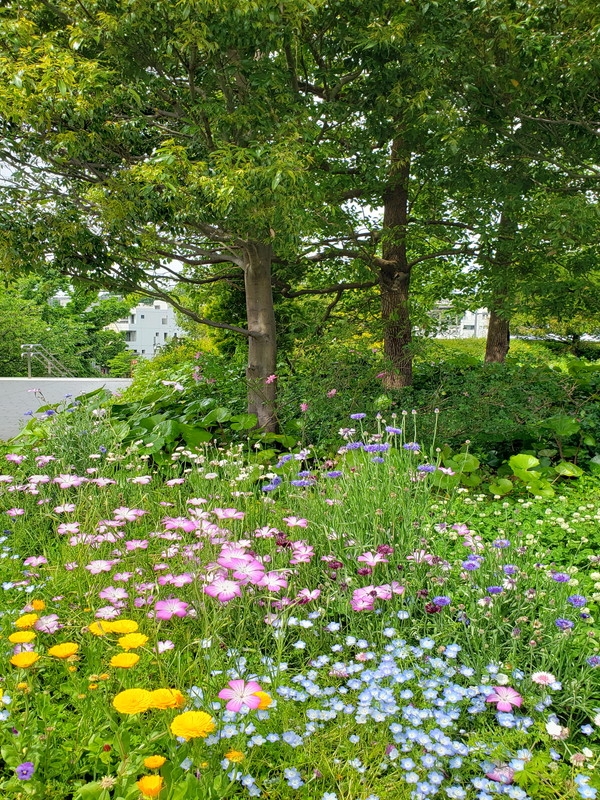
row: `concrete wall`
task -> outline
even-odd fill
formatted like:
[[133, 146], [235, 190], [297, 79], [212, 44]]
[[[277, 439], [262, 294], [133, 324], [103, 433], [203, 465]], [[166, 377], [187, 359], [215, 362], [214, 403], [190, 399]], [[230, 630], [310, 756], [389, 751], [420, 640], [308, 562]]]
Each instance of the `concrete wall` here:
[[[103, 387], [113, 392], [122, 391], [130, 385], [132, 379], [84, 378], [0, 378], [0, 441], [12, 438], [31, 417], [25, 413], [29, 411], [33, 412], [46, 403], [62, 402], [68, 394], [75, 396]], [[40, 399], [31, 389], [39, 389], [45, 400]]]

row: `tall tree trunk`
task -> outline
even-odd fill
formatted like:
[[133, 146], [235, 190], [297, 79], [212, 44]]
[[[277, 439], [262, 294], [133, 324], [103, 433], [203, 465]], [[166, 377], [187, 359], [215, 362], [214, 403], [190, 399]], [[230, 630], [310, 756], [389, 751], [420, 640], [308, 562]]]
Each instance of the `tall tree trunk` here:
[[490, 312], [489, 324], [486, 343], [485, 362], [498, 362], [503, 363], [510, 347], [510, 324], [508, 320], [502, 317], [493, 309]]
[[409, 348], [412, 340], [412, 329], [409, 310], [410, 267], [408, 263], [406, 245], [408, 210], [408, 188], [410, 172], [410, 153], [406, 151], [403, 140], [399, 137], [393, 141], [392, 146], [388, 186], [384, 194], [383, 243], [379, 277], [383, 326], [384, 354], [390, 367], [383, 381], [386, 388], [400, 388], [412, 385], [412, 355]]
[[271, 262], [272, 254], [270, 245], [257, 242], [250, 242], [245, 249], [244, 276], [248, 330], [250, 334], [248, 342], [248, 357], [246, 373], [247, 385], [248, 413], [256, 414], [259, 427], [269, 432], [277, 432], [276, 403], [276, 381], [266, 383], [269, 376], [275, 375], [277, 350], [275, 317], [272, 292], [271, 273]]
[[491, 261], [492, 281], [496, 288], [489, 304], [490, 317], [486, 344], [485, 361], [503, 363], [509, 350], [510, 344], [510, 318], [505, 304], [509, 295], [510, 276], [509, 269], [514, 257], [514, 236], [517, 226], [505, 207], [501, 214], [498, 229], [497, 240], [494, 257]]

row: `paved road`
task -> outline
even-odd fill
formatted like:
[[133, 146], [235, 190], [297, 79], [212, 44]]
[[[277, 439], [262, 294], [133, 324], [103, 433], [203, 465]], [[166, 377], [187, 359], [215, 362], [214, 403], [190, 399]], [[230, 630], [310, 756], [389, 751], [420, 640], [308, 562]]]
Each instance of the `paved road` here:
[[36, 411], [44, 402], [33, 393], [27, 390], [40, 389], [46, 402], [53, 403], [63, 400], [68, 393], [75, 396], [88, 392], [103, 386], [113, 392], [124, 389], [131, 384], [131, 379], [75, 378], [0, 378], [0, 440], [6, 440], [16, 435], [29, 417], [23, 415], [28, 411]]

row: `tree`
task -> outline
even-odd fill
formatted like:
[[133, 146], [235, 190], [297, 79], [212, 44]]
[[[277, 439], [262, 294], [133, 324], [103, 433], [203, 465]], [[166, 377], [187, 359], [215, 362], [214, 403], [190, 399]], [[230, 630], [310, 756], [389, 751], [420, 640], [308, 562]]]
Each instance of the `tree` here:
[[[231, 1], [219, 4], [197, 0], [174, 4], [166, 0], [55, 2], [28, 0], [5, 11], [5, 53], [0, 61], [3, 158], [15, 170], [3, 183], [2, 245], [5, 268], [42, 270], [49, 260], [65, 276], [121, 293], [138, 292], [164, 299], [199, 323], [235, 332], [248, 340], [248, 409], [265, 429], [275, 428], [275, 383], [265, 383], [276, 366], [276, 335], [271, 286], [273, 253], [285, 259], [294, 251], [301, 235], [314, 227], [314, 207], [322, 205], [308, 181], [303, 140], [317, 134], [308, 109], [296, 98], [284, 62], [301, 22], [314, 12], [314, 5], [303, 0], [270, 8]], [[182, 306], [175, 284], [210, 285], [242, 272], [246, 302], [246, 327], [203, 318], [195, 309]]]

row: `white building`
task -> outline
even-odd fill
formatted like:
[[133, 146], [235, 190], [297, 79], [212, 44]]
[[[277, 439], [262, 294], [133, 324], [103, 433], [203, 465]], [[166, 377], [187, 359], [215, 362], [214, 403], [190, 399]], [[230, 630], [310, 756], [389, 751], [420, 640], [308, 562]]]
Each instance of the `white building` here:
[[184, 336], [185, 332], [178, 326], [173, 308], [166, 302], [156, 300], [148, 304], [141, 303], [131, 309], [128, 317], [120, 319], [108, 326], [107, 329], [124, 333], [128, 349], [141, 356], [148, 358], [154, 356], [171, 338]]
[[483, 308], [472, 311], [466, 311], [461, 317], [453, 313], [451, 302], [439, 302], [431, 314], [439, 320], [439, 328], [435, 335], [435, 338], [447, 339], [486, 338], [489, 324], [489, 311]]

